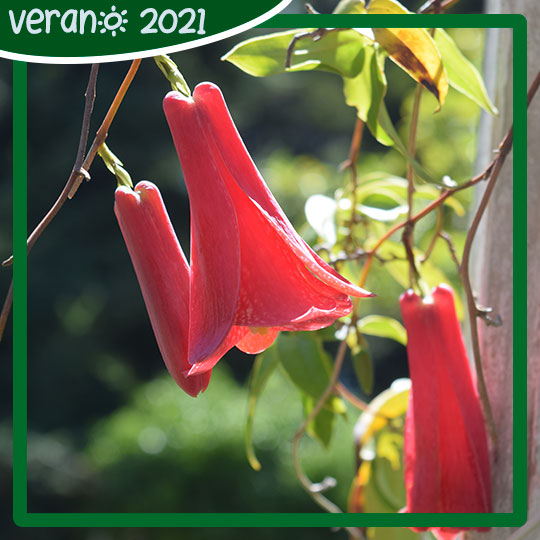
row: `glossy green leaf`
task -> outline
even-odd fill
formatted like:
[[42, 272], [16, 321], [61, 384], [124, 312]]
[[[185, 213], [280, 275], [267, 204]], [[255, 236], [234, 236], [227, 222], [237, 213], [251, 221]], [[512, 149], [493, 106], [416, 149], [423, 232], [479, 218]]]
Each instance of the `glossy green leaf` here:
[[407, 205], [401, 205], [388, 209], [382, 209], [377, 207], [373, 207], [364, 205], [357, 205], [357, 210], [362, 214], [374, 220], [384, 222], [389, 222], [397, 220], [401, 216], [407, 214], [408, 209]]
[[[375, 177], [372, 179], [360, 180], [356, 190], [356, 198], [357, 204], [361, 204], [369, 197], [373, 195], [385, 195], [399, 205], [405, 204], [407, 195], [408, 183], [406, 179], [400, 177], [390, 176], [385, 176], [381, 177]], [[416, 186], [415, 193], [416, 198], [423, 198], [427, 200], [434, 200], [440, 197], [441, 191], [434, 186], [426, 184]], [[443, 203], [454, 211], [459, 216], [465, 215], [465, 209], [459, 200], [454, 197], [448, 197]]]
[[332, 13], [337, 14], [364, 14], [366, 11], [365, 6], [365, 2], [362, 0], [340, 0], [340, 1]]
[[257, 400], [261, 393], [269, 377], [273, 373], [279, 362], [275, 346], [274, 345], [256, 357], [249, 381], [249, 398], [248, 415], [245, 434], [245, 442], [247, 457], [251, 467], [255, 470], [261, 470], [261, 465], [256, 456], [254, 451], [252, 439], [255, 408]]
[[291, 67], [286, 70], [287, 51], [292, 39], [299, 34], [313, 32], [313, 28], [284, 31], [249, 39], [238, 44], [222, 57], [250, 75], [261, 77], [291, 71], [300, 71], [319, 70], [326, 71], [346, 77], [355, 77], [362, 67], [363, 61], [363, 50], [369, 40], [354, 30], [349, 30], [330, 32], [316, 40], [309, 36], [298, 39], [291, 57]]
[[442, 58], [448, 76], [449, 84], [457, 90], [468, 97], [484, 109], [494, 115], [498, 115], [498, 111], [491, 101], [487, 93], [482, 77], [476, 68], [461, 52], [454, 41], [445, 30], [438, 28], [435, 32], [434, 39]]
[[336, 223], [336, 217], [337, 203], [334, 199], [321, 194], [315, 194], [308, 198], [305, 205], [305, 213], [308, 222], [318, 235], [326, 242], [332, 246], [336, 243], [337, 238]]
[[[335, 414], [334, 412], [323, 407], [312, 421], [308, 423], [306, 430], [308, 434], [326, 448], [330, 444], [332, 436]], [[304, 413], [306, 417], [311, 413], [315, 404], [315, 399], [305, 395], [303, 397]]]
[[398, 2], [394, 0], [371, 0], [368, 10], [368, 14], [410, 14], [411, 12], [406, 9], [403, 5]]
[[378, 315], [369, 315], [359, 320], [357, 324], [359, 331], [365, 334], [380, 337], [392, 339], [406, 346], [407, 342], [407, 337], [406, 330], [400, 322], [390, 317]]
[[367, 125], [373, 135], [380, 143], [388, 146], [393, 144], [393, 139], [389, 136], [381, 125], [379, 119], [379, 111], [386, 92], [387, 83], [384, 71], [384, 56], [378, 52], [375, 46], [371, 43], [363, 49], [364, 57], [361, 69], [354, 78], [344, 77], [344, 92], [347, 105], [355, 107], [359, 118]]
[[[299, 390], [316, 400], [320, 398], [328, 386], [332, 369], [332, 360], [323, 348], [319, 339], [310, 332], [300, 332], [296, 333], [280, 333], [276, 342], [276, 346], [281, 366]], [[344, 411], [344, 405], [341, 399], [335, 397], [328, 400], [324, 406], [341, 415]]]

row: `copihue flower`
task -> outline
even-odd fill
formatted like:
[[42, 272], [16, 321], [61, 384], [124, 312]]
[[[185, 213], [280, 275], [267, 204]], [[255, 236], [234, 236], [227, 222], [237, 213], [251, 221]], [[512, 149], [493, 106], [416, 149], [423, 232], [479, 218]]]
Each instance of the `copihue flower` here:
[[[405, 428], [405, 483], [407, 498], [407, 513], [483, 513], [492, 511], [490, 465], [485, 425], [480, 404], [455, 309], [453, 292], [449, 286], [441, 285], [434, 289], [431, 295], [423, 299], [410, 290], [400, 297], [400, 306], [408, 338], [407, 350], [412, 386]], [[440, 528], [432, 530], [439, 538], [449, 539], [462, 529]]]
[[[191, 396], [195, 396], [206, 389], [210, 379], [211, 371], [193, 376], [185, 376], [190, 367], [187, 360], [187, 351], [189, 324], [189, 296], [190, 270], [169, 218], [158, 188], [152, 183], [144, 181], [138, 183], [134, 190], [125, 186], [118, 187], [115, 193], [115, 212], [137, 276], [156, 339], [166, 367], [179, 386]], [[220, 356], [233, 346], [244, 333], [244, 329], [232, 328], [229, 336], [215, 353]]]
[[236, 345], [247, 352], [256, 352], [269, 346], [279, 330], [316, 330], [330, 325], [338, 318], [351, 313], [352, 305], [348, 295], [361, 297], [372, 295], [347, 281], [321, 259], [295, 231], [269, 190], [247, 151], [230, 115], [219, 88], [212, 83], [202, 83], [196, 87], [191, 99], [177, 92], [171, 92], [164, 98], [164, 109], [182, 167], [190, 201], [191, 215], [191, 266], [188, 351], [189, 375], [200, 374], [212, 368], [219, 359], [216, 353], [226, 343], [235, 327], [243, 328], [244, 334]]

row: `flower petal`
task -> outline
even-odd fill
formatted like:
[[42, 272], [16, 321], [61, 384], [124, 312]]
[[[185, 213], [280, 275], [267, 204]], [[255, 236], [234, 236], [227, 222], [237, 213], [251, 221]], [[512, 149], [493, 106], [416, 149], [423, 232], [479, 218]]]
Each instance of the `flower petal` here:
[[295, 231], [270, 191], [248, 152], [234, 124], [220, 90], [217, 86], [211, 83], [201, 83], [194, 89], [193, 98], [197, 104], [197, 108], [202, 126], [205, 130], [208, 138], [213, 137], [216, 143], [216, 148], [233, 178], [244, 193], [258, 204], [275, 223], [290, 239], [290, 247], [298, 258], [305, 264], [308, 269], [322, 281], [343, 293], [354, 296], [372, 296], [372, 294], [350, 283], [322, 260]]
[[176, 92], [169, 92], [165, 98], [163, 105], [182, 167], [191, 204], [191, 286], [189, 340], [189, 364], [210, 358], [222, 344], [232, 328], [236, 314], [240, 287], [240, 241], [235, 209], [218, 170], [198, 119], [194, 101]]
[[191, 396], [196, 396], [207, 388], [210, 378], [210, 372], [194, 377], [186, 377], [183, 372], [190, 367], [187, 360], [189, 305], [189, 267], [175, 233], [157, 187], [149, 182], [139, 182], [134, 191], [127, 187], [119, 187], [115, 194], [115, 212], [135, 270], [158, 345], [167, 368], [177, 383]]
[[258, 354], [270, 347], [275, 340], [280, 330], [273, 328], [262, 328], [249, 328], [249, 332], [247, 332], [243, 339], [236, 344], [236, 347], [248, 354]]

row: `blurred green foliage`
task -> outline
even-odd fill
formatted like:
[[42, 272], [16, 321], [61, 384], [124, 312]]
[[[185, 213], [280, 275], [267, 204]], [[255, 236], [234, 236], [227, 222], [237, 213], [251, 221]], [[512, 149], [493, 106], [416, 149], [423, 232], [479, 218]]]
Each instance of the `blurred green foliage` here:
[[[195, 400], [183, 394], [165, 372], [126, 251], [112, 211], [114, 180], [97, 159], [91, 170], [92, 182], [83, 184], [74, 199], [67, 203], [35, 248], [29, 260], [29, 376], [29, 424], [28, 469], [29, 511], [44, 512], [191, 512], [320, 511], [297, 483], [291, 464], [290, 442], [304, 415], [298, 392], [279, 369], [271, 376], [257, 404], [253, 440], [263, 469], [255, 473], [245, 458], [244, 435], [248, 404], [247, 380], [254, 358], [232, 350], [215, 370], [208, 392]], [[347, 157], [356, 111], [345, 105], [340, 77], [324, 73], [294, 73], [256, 80], [218, 59], [242, 38], [238, 37], [173, 56], [191, 86], [205, 79], [220, 84], [243, 138], [272, 190], [299, 231], [313, 244], [320, 240], [305, 220], [304, 203], [311, 194], [325, 194], [332, 197], [350, 181], [338, 167]], [[31, 65], [29, 69], [29, 160], [28, 225], [32, 229], [56, 198], [72, 167], [78, 141], [88, 67]], [[184, 250], [189, 253], [189, 204], [160, 103], [169, 86], [150, 59], [144, 61], [110, 131], [109, 142], [135, 180], [149, 179], [159, 184]], [[461, 181], [471, 174], [479, 108], [451, 89], [445, 107], [435, 115], [432, 97], [423, 99], [417, 148], [421, 160], [429, 169]], [[329, 496], [344, 508], [355, 471], [351, 432], [358, 413], [350, 408], [345, 416], [337, 415], [329, 448], [304, 437], [300, 451], [307, 474], [316, 481], [330, 475], [339, 481]], [[408, 372], [403, 347], [384, 338], [366, 337], [375, 366], [374, 395]], [[77, 530], [17, 531], [16, 537], [104, 539], [177, 538], [175, 529], [145, 531], [115, 529]], [[366, 286], [385, 293], [361, 304], [360, 313], [397, 316], [397, 298], [403, 289], [376, 260]], [[392, 175], [405, 175], [405, 160], [394, 150], [381, 146], [366, 132], [358, 165], [360, 176], [379, 171]], [[405, 141], [414, 84], [394, 66], [389, 64], [387, 106]], [[91, 134], [96, 130], [127, 68], [126, 62], [101, 65]], [[10, 508], [10, 416], [5, 414], [0, 424], [0, 468], [4, 508]], [[6, 257], [11, 252], [10, 167], [3, 167], [0, 248]], [[0, 126], [10, 126], [11, 63], [0, 60]], [[464, 53], [477, 65], [481, 62], [482, 32], [457, 30], [452, 33]], [[180, 533], [185, 539], [227, 539], [239, 534], [234, 529], [186, 529]], [[430, 261], [454, 282], [456, 276], [445, 245], [439, 241]], [[444, 220], [460, 252], [465, 221], [446, 210]], [[280, 530], [282, 538], [329, 538], [328, 529]], [[10, 408], [10, 364], [2, 362], [2, 400], [6, 411]], [[434, 222], [428, 218], [416, 228], [420, 247], [427, 248]], [[4, 164], [10, 164], [10, 139], [7, 128], [3, 129], [0, 153]], [[353, 364], [347, 358], [342, 379], [357, 392]], [[358, 278], [359, 264], [346, 263], [338, 269], [351, 278]], [[336, 2], [313, 2], [320, 11], [331, 11]], [[276, 533], [262, 528], [256, 535], [271, 539]], [[3, 537], [15, 537], [7, 518]], [[467, 207], [471, 195], [463, 191], [458, 198]], [[0, 284], [5, 291], [10, 280], [5, 270]], [[479, 10], [479, 2], [470, 2], [471, 10]], [[328, 353], [335, 354], [335, 344], [329, 343]], [[414, 10], [421, 2], [404, 3]], [[245, 35], [261, 35], [259, 29]]]

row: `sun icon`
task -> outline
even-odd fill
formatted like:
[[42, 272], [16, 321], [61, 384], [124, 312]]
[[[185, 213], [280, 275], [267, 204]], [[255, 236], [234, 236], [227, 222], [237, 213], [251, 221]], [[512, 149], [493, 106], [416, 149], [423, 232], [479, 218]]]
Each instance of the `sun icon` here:
[[99, 32], [104, 33], [110, 31], [113, 37], [117, 36], [116, 35], [116, 31], [119, 30], [122, 32], [126, 31], [125, 27], [122, 25], [127, 23], [128, 19], [123, 17], [127, 14], [127, 10], [122, 10], [121, 12], [117, 12], [115, 6], [113, 5], [110, 12], [106, 14], [102, 11], [100, 12], [100, 16], [103, 17], [103, 21], [99, 21], [98, 24], [104, 27]]

